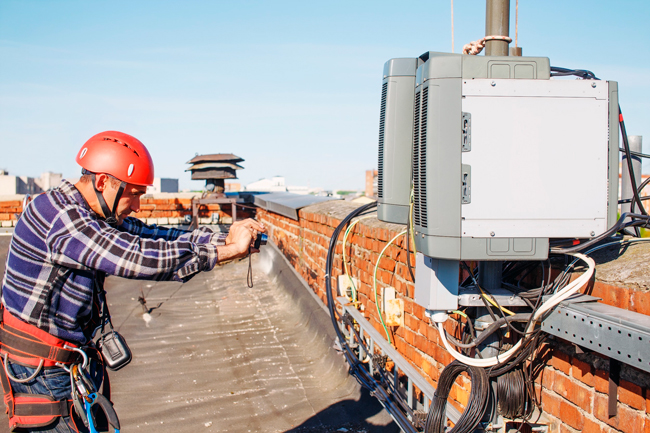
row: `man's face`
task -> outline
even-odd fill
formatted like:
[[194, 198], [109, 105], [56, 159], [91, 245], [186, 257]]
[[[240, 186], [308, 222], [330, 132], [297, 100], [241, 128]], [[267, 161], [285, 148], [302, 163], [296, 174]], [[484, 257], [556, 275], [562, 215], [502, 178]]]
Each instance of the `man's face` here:
[[[118, 220], [118, 225], [121, 225], [125, 218], [133, 212], [138, 212], [140, 209], [140, 197], [146, 193], [146, 186], [140, 186], [131, 184], [127, 184], [118, 204], [116, 211], [116, 216]], [[104, 197], [111, 210], [119, 187], [115, 188], [110, 181], [108, 182], [108, 186], [104, 191]]]

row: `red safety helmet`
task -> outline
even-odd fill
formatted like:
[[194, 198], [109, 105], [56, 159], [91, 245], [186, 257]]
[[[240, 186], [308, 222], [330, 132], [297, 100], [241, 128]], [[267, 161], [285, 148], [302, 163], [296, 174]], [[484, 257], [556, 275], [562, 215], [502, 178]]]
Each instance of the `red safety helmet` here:
[[133, 136], [117, 131], [105, 131], [91, 137], [81, 148], [76, 158], [76, 162], [83, 168], [92, 173], [107, 173], [124, 182], [141, 186], [149, 186], [153, 184], [154, 174], [154, 167], [152, 159], [144, 144]]

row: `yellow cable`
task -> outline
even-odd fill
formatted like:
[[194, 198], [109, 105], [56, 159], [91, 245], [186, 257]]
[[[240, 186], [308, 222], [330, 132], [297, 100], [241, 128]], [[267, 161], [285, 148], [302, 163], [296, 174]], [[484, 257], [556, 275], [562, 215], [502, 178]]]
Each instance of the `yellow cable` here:
[[346, 254], [346, 244], [348, 235], [350, 234], [354, 226], [362, 220], [369, 218], [375, 218], [374, 214], [369, 216], [365, 216], [357, 219], [347, 228], [343, 240], [343, 258], [344, 270], [345, 274], [349, 279], [352, 290], [352, 301], [355, 302], [357, 301], [357, 289], [351, 276], [350, 275], [347, 263]]
[[498, 308], [505, 313], [509, 315], [515, 315], [515, 313], [511, 311], [504, 307], [502, 307], [492, 300], [490, 296], [487, 296], [487, 295], [479, 285], [479, 289], [481, 292], [483, 297], [490, 303], [494, 306]]
[[412, 184], [411, 186], [411, 190], [409, 208], [409, 214], [407, 224], [409, 224], [410, 234], [411, 241], [413, 246], [413, 255], [416, 255], [417, 251], [415, 243], [414, 226], [413, 221], [414, 199], [414, 189]]

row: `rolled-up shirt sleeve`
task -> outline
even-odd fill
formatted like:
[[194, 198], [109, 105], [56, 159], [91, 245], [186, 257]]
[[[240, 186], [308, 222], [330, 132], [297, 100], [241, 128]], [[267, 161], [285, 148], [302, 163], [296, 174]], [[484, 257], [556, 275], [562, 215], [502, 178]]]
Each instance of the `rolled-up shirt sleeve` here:
[[46, 240], [52, 262], [65, 267], [77, 269], [94, 269], [125, 278], [138, 279], [187, 281], [199, 272], [211, 270], [218, 262], [217, 243], [221, 236], [208, 230], [198, 230], [187, 232], [181, 230], [162, 228], [129, 222], [128, 232], [124, 230], [124, 224], [117, 230], [104, 222], [90, 217], [73, 208], [60, 214], [47, 235]]

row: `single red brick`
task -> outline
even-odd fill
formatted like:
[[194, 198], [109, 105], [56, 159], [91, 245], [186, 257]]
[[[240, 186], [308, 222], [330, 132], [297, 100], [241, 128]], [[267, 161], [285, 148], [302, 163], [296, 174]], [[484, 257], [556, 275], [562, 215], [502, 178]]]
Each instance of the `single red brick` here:
[[629, 309], [630, 297], [630, 289], [617, 287], [596, 281], [594, 285], [593, 296], [601, 297], [603, 303], [628, 310]]
[[418, 320], [411, 314], [405, 314], [404, 317], [404, 323], [407, 328], [408, 328], [412, 331], [417, 332], [419, 327], [418, 324]]
[[427, 322], [418, 319], [418, 333], [422, 335], [426, 338], [428, 338], [427, 333], [429, 327]]
[[593, 387], [594, 385], [593, 367], [588, 363], [582, 361], [576, 358], [572, 358], [571, 363], [572, 361], [571, 375], [576, 379], [589, 386]]
[[646, 423], [646, 414], [641, 411], [635, 410], [619, 404], [617, 409], [618, 427], [621, 430], [631, 432], [639, 432], [643, 431]]
[[20, 207], [22, 206], [22, 202], [17, 200], [9, 200], [5, 201], [0, 201], [0, 208], [9, 208]]
[[561, 401], [560, 405], [561, 415], [561, 420], [573, 428], [580, 430], [584, 427], [584, 417], [583, 413], [579, 408], [572, 404], [566, 401]]
[[552, 390], [553, 388], [555, 376], [557, 375], [556, 371], [552, 369], [547, 368], [542, 371], [541, 375], [541, 382], [542, 386], [548, 390]]
[[417, 367], [421, 365], [422, 361], [422, 356], [420, 352], [418, 351], [414, 351], [412, 360], [412, 364]]
[[607, 394], [609, 391], [609, 374], [607, 371], [596, 369], [594, 376], [594, 383], [596, 391]]
[[404, 338], [407, 343], [411, 345], [414, 345], [415, 343], [415, 335], [411, 330], [407, 329], [406, 329], [402, 332], [404, 332]]
[[576, 433], [577, 431], [577, 430], [570, 427], [565, 424], [560, 424], [559, 427], [559, 433]]
[[636, 291], [636, 290], [631, 293], [630, 305], [630, 309], [635, 312], [646, 315], [650, 315], [650, 291]]
[[425, 308], [416, 303], [413, 303], [413, 312], [414, 316], [422, 320], [427, 320], [429, 319], [425, 319], [424, 311], [425, 313]]
[[564, 375], [556, 372], [554, 379], [552, 389], [557, 393], [573, 403], [581, 409], [591, 412], [591, 408], [593, 399], [593, 390], [592, 390]]
[[563, 352], [559, 350], [555, 350], [549, 364], [553, 367], [561, 371], [567, 375], [570, 375], [571, 367], [571, 357]]
[[414, 346], [418, 349], [424, 352], [428, 349], [428, 340], [424, 337], [422, 335], [416, 334], [415, 337], [415, 344]]
[[556, 394], [548, 391], [544, 389], [542, 392], [542, 404], [543, 410], [554, 416], [559, 418], [561, 414], [561, 404], [562, 398]]
[[415, 350], [414, 350], [413, 346], [407, 345], [405, 350], [403, 354], [404, 355], [406, 359], [411, 360], [413, 359]]
[[618, 398], [620, 402], [626, 404], [632, 408], [645, 411], [646, 409], [646, 403], [643, 388], [637, 385], [627, 381], [621, 379], [620, 382], [618, 392]]
[[[595, 396], [593, 410], [592, 412], [595, 418], [615, 428], [618, 428], [618, 423], [619, 421], [618, 416], [610, 418], [608, 412], [608, 396], [603, 394], [597, 393]], [[620, 405], [619, 405], [617, 409], [620, 409]]]
[[456, 389], [457, 389], [456, 398], [456, 399], [460, 404], [461, 406], [466, 407], [469, 401], [469, 397], [470, 393], [466, 390], [457, 386], [452, 387]]
[[585, 417], [584, 420], [584, 424], [583, 428], [582, 433], [602, 433], [602, 428], [600, 424], [595, 420], [593, 420], [589, 417]]

